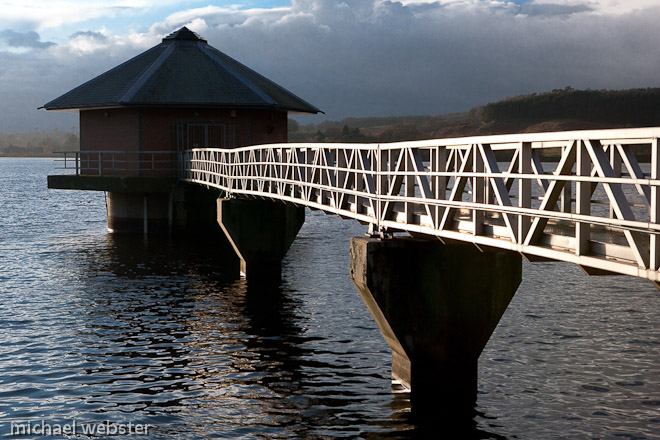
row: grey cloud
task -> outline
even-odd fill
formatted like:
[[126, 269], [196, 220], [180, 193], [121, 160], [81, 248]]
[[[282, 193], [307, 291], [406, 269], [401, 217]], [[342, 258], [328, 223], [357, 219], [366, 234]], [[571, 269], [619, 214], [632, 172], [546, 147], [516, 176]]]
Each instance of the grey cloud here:
[[358, 9], [351, 8], [344, 2], [325, 0], [299, 0], [293, 2], [291, 17], [274, 22], [246, 22], [236, 25], [210, 20], [205, 21], [213, 28], [202, 31], [210, 43], [286, 87], [325, 111], [329, 118], [372, 115], [437, 113], [461, 110], [516, 94], [546, 91], [570, 85], [576, 88], [619, 88], [660, 85], [660, 78], [655, 73], [660, 52], [652, 37], [660, 9], [647, 10], [644, 14], [607, 17], [574, 13], [585, 8], [536, 10], [536, 15], [520, 15], [518, 7], [479, 8], [472, 3], [461, 8], [438, 4], [403, 6], [399, 3], [364, 2]]
[[593, 8], [587, 4], [566, 5], [560, 4], [543, 4], [525, 3], [520, 6], [520, 13], [528, 16], [545, 17], [567, 17], [571, 15], [587, 12], [594, 12]]
[[107, 41], [107, 37], [104, 35], [98, 32], [86, 31], [80, 31], [75, 33], [70, 36], [70, 40], [79, 37], [83, 37], [92, 39], [103, 42]]
[[[326, 0], [294, 0], [291, 9], [261, 15], [253, 13], [217, 13], [198, 16], [206, 23], [205, 29], [194, 29], [214, 46], [278, 83], [325, 111], [326, 115], [304, 117], [317, 122], [351, 116], [373, 116], [439, 113], [464, 110], [509, 96], [567, 87], [600, 89], [605, 88], [660, 87], [660, 78], [657, 74], [660, 49], [655, 37], [660, 7], [618, 16], [585, 13], [522, 15], [519, 8], [510, 6], [480, 8], [470, 1], [460, 7], [450, 4], [403, 5], [396, 2], [365, 1], [356, 7], [347, 2]], [[41, 104], [145, 50], [125, 45], [79, 57], [55, 59], [51, 51], [32, 52], [34, 71], [25, 70], [25, 56], [4, 60], [13, 81], [0, 81], [0, 94], [13, 115], [23, 105], [19, 91], [40, 87]], [[193, 20], [188, 14], [182, 22], [157, 23], [151, 28], [164, 35]], [[30, 111], [33, 117], [49, 122], [57, 119], [51, 113]], [[38, 69], [40, 81], [31, 80]], [[36, 126], [34, 121], [27, 121], [27, 128]]]
[[43, 49], [56, 45], [52, 42], [42, 42], [39, 34], [33, 31], [23, 32], [18, 32], [8, 29], [0, 32], [0, 40], [4, 41], [8, 46], [18, 48]]

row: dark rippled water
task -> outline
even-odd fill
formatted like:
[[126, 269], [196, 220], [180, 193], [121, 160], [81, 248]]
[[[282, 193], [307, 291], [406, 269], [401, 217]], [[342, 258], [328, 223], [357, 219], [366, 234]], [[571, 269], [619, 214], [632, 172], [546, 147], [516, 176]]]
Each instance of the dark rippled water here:
[[[349, 236], [365, 233], [360, 224], [310, 212], [284, 263], [282, 285], [256, 291], [243, 281], [227, 279], [209, 244], [116, 238], [105, 233], [105, 198], [98, 192], [47, 191], [45, 175], [55, 172], [52, 160], [0, 158], [0, 435], [10, 437], [11, 423], [58, 424], [99, 422], [149, 424], [148, 438], [412, 438], [420, 433], [411, 416], [407, 393], [392, 394], [389, 369], [390, 352], [348, 277]], [[524, 265], [524, 281], [480, 359], [477, 413], [474, 420], [457, 427], [452, 438], [660, 438], [660, 294], [649, 282], [625, 277], [590, 278], [568, 264], [538, 263]], [[440, 416], [431, 430], [441, 439], [449, 423]]]

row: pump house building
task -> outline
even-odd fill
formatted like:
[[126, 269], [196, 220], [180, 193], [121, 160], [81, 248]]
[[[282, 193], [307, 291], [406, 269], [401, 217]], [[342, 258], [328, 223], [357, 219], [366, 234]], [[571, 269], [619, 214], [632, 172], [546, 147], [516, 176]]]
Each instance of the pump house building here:
[[167, 224], [170, 230], [176, 213], [172, 214], [174, 173], [178, 151], [200, 147], [230, 148], [287, 141], [287, 117], [289, 112], [315, 114], [320, 110], [256, 72], [211, 46], [202, 37], [184, 27], [162, 39], [161, 43], [45, 104], [45, 110], [78, 111], [80, 119], [80, 150], [77, 176], [49, 176], [49, 188], [107, 191], [108, 197], [108, 229], [114, 232], [135, 232], [163, 230]]

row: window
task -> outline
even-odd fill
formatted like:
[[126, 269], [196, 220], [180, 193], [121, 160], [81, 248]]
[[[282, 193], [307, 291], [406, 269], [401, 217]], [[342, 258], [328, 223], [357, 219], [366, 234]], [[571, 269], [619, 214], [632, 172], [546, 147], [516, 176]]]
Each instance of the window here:
[[190, 124], [180, 123], [176, 125], [177, 148], [181, 150], [185, 149], [200, 148], [235, 148], [236, 144], [235, 126], [231, 124]]

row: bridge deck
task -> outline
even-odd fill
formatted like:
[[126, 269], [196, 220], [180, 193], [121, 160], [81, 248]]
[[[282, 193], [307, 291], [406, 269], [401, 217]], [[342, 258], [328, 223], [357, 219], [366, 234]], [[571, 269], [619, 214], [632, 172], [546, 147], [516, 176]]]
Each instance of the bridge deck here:
[[660, 256], [658, 243], [660, 208], [658, 149], [659, 128], [528, 134], [433, 140], [384, 144], [289, 144], [254, 146], [232, 150], [198, 149], [185, 152], [182, 176], [184, 180], [220, 188], [230, 197], [263, 197], [299, 204], [370, 224], [374, 232], [406, 231], [411, 234], [465, 241], [517, 251], [532, 259], [546, 259], [573, 262], [591, 273], [620, 273], [660, 281], [658, 271]]
[[[272, 144], [226, 150], [205, 148], [182, 151], [178, 160], [178, 177], [183, 180], [221, 189], [229, 197], [269, 198], [321, 210], [370, 225], [371, 232], [384, 234], [401, 231], [417, 236], [436, 237], [443, 240], [458, 240], [520, 252], [530, 259], [547, 259], [576, 263], [591, 274], [612, 273], [632, 275], [660, 283], [660, 179], [660, 127], [649, 128], [504, 135], [379, 144]], [[77, 169], [84, 166], [81, 151], [75, 161]], [[100, 171], [103, 158], [99, 155], [99, 164], [90, 166]], [[151, 170], [157, 169], [157, 161], [151, 158]], [[103, 168], [107, 173], [107, 158]]]

